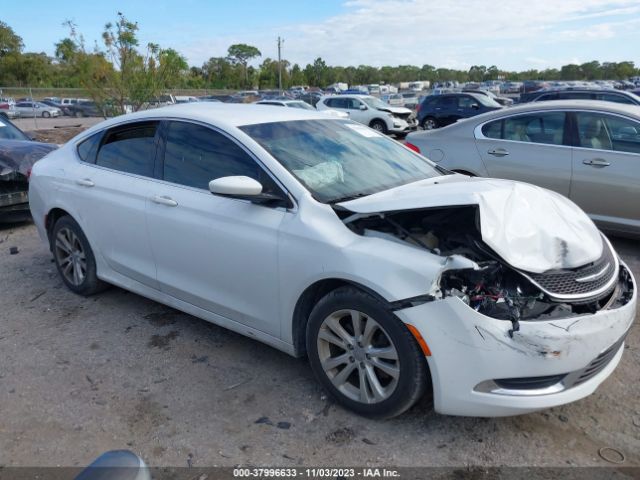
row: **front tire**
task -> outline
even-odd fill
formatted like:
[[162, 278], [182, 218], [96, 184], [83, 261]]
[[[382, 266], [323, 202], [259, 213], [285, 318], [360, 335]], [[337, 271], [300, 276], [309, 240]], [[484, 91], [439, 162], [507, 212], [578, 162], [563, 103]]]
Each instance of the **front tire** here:
[[45, 111], [42, 113], [42, 117], [45, 118], [49, 118], [51, 115], [48, 111]]
[[411, 407], [425, 392], [429, 375], [424, 355], [407, 327], [381, 301], [354, 287], [343, 287], [329, 293], [318, 302], [311, 312], [307, 328], [306, 344], [311, 366], [318, 380], [339, 403], [361, 415], [378, 418], [387, 418], [399, 415]]
[[387, 134], [388, 129], [386, 124], [383, 120], [376, 119], [371, 122], [370, 125], [371, 128], [383, 134]]
[[78, 223], [69, 216], [62, 216], [55, 222], [50, 238], [51, 248], [58, 271], [67, 287], [73, 292], [84, 296], [88, 296], [99, 292], [105, 289], [107, 284], [98, 279], [95, 258], [87, 239]]

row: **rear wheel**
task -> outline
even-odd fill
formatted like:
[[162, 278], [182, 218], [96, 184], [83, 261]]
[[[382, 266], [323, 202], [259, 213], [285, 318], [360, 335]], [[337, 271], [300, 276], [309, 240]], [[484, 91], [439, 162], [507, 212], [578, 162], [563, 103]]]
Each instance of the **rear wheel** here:
[[406, 326], [386, 308], [383, 302], [353, 287], [344, 287], [331, 292], [319, 301], [312, 311], [307, 328], [307, 349], [312, 368], [317, 378], [335, 399], [340, 403], [361, 415], [384, 418], [399, 415], [411, 407], [424, 393], [427, 385], [428, 369], [424, 355]]
[[375, 120], [374, 120], [370, 123], [370, 127], [379, 132], [385, 134], [387, 133], [387, 127], [384, 121], [377, 119]]
[[438, 128], [438, 124], [435, 118], [431, 117], [427, 117], [423, 120], [422, 124], [422, 128], [425, 130], [431, 130], [437, 128]]
[[69, 289], [78, 294], [88, 296], [103, 290], [108, 285], [98, 279], [95, 258], [88, 241], [77, 222], [69, 216], [62, 216], [55, 223], [50, 238], [52, 251], [57, 268], [64, 282]]
[[75, 117], [80, 118], [82, 118], [84, 116], [82, 111], [78, 110], [75, 113]]

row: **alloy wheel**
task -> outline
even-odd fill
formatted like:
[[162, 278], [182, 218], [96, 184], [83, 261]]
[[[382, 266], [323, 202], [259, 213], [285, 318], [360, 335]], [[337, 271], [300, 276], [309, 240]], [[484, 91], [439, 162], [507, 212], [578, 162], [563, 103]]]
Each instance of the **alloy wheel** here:
[[356, 310], [339, 310], [325, 318], [320, 328], [317, 338], [317, 347], [321, 366], [328, 378], [339, 391], [352, 400], [368, 404], [379, 403], [389, 398], [396, 389], [400, 373], [399, 355], [389, 336], [377, 321], [364, 313]]
[[68, 228], [63, 228], [58, 231], [55, 241], [55, 256], [61, 272], [67, 281], [75, 286], [80, 286], [84, 281], [86, 276], [87, 266], [86, 256], [81, 242], [77, 235]]

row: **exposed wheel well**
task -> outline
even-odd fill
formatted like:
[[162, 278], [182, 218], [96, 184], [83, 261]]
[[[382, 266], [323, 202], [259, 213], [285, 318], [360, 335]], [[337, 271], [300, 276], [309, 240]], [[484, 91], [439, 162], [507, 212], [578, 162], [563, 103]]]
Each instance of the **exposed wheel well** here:
[[295, 355], [299, 357], [306, 355], [306, 328], [309, 316], [314, 307], [320, 299], [332, 291], [344, 286], [350, 286], [363, 291], [381, 300], [386, 303], [386, 300], [377, 293], [369, 288], [355, 282], [343, 279], [323, 279], [311, 285], [302, 293], [297, 302], [294, 311], [292, 322], [292, 333]]
[[374, 118], [369, 122], [369, 126], [372, 126], [374, 123], [379, 122], [385, 125], [386, 128], [386, 124], [387, 125], [385, 120], [381, 118]]
[[45, 226], [47, 234], [48, 239], [51, 240], [51, 233], [55, 224], [60, 217], [65, 216], [72, 216], [67, 212], [60, 208], [54, 208], [48, 212], [46, 216], [45, 222]]

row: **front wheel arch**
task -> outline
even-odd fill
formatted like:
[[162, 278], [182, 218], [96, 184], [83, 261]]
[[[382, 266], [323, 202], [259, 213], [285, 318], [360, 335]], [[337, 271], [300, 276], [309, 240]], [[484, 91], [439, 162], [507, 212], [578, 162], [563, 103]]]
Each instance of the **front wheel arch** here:
[[319, 301], [330, 292], [342, 287], [350, 286], [362, 291], [383, 302], [388, 303], [382, 296], [370, 288], [354, 281], [338, 278], [330, 278], [320, 280], [312, 284], [305, 289], [298, 299], [295, 306], [292, 321], [292, 337], [294, 349], [294, 356], [299, 357], [306, 356], [306, 331], [308, 320], [312, 310]]

